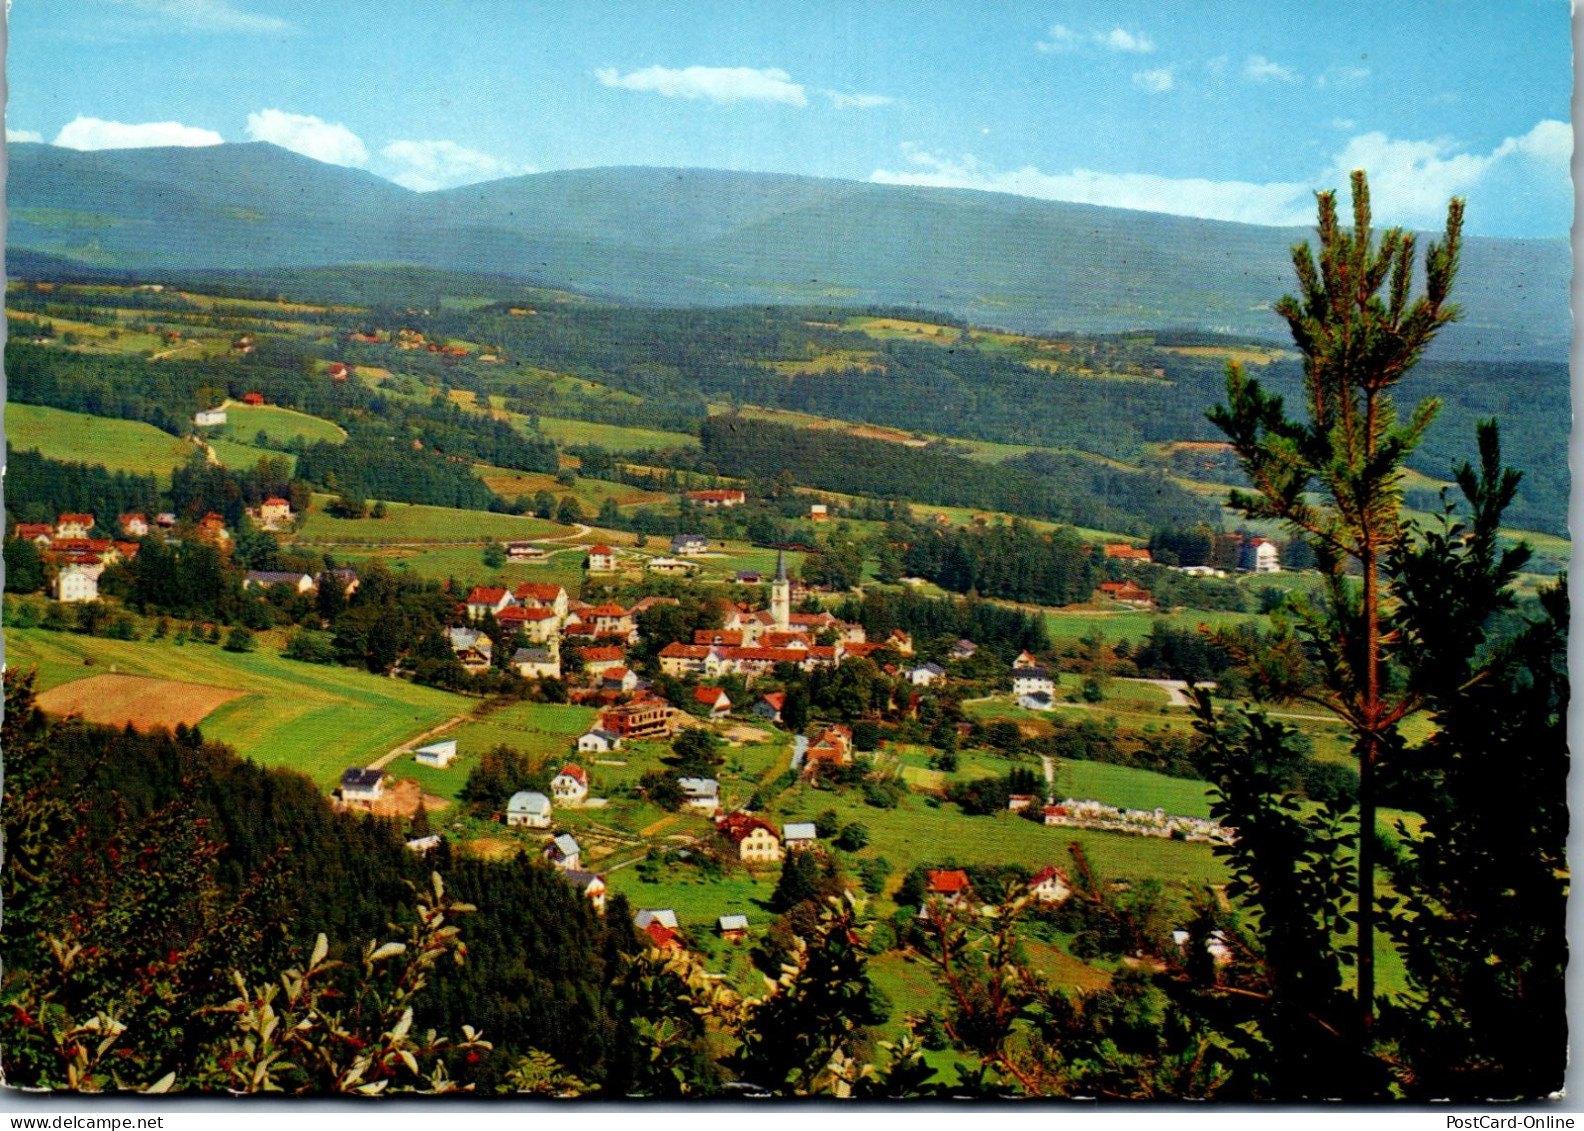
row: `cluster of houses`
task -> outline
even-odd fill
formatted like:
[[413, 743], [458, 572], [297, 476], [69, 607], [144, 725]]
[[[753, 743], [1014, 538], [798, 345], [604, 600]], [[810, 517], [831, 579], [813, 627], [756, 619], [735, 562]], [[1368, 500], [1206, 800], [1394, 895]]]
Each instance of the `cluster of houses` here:
[[360, 579], [356, 571], [349, 568], [336, 568], [311, 575], [300, 571], [252, 570], [244, 572], [242, 585], [244, 589], [268, 589], [277, 585], [286, 585], [300, 595], [306, 595], [317, 592], [322, 586], [329, 584], [339, 586], [345, 596], [349, 597], [356, 592], [360, 585]]
[[[976, 894], [969, 876], [964, 869], [931, 869], [926, 871], [924, 899], [917, 914], [918, 919], [927, 921], [932, 917], [931, 908], [947, 908], [976, 913], [1001, 902], [1007, 892]], [[1046, 905], [1060, 904], [1071, 896], [1073, 889], [1064, 872], [1053, 865], [1047, 865], [1029, 879], [1023, 893]]]
[[[12, 537], [35, 544], [46, 566], [54, 572], [50, 590], [55, 599], [64, 602], [96, 602], [99, 598], [98, 581], [106, 568], [135, 558], [140, 548], [137, 540], [157, 532], [171, 533], [179, 523], [175, 513], [159, 513], [152, 522], [143, 513], [120, 514], [117, 525], [122, 538], [93, 537], [98, 522], [94, 514], [62, 513], [55, 523], [16, 523]], [[210, 512], [194, 523], [193, 537], [225, 546], [232, 539], [221, 515]]]
[[1148, 810], [1121, 808], [1090, 799], [1079, 800], [1068, 798], [1059, 803], [1048, 803], [1044, 810], [1044, 823], [1048, 826], [1075, 827], [1208, 843], [1229, 844], [1235, 840], [1235, 832], [1209, 819], [1168, 814], [1163, 808]]

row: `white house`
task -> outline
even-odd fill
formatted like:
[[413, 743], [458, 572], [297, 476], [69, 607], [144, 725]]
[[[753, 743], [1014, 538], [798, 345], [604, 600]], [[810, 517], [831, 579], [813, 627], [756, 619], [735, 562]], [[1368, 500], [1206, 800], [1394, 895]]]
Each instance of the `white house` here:
[[640, 930], [646, 929], [651, 923], [657, 923], [669, 929], [674, 930], [678, 929], [678, 921], [674, 909], [640, 909], [634, 913], [634, 924]]
[[1011, 673], [1013, 696], [1042, 694], [1053, 697], [1055, 691], [1055, 680], [1046, 669], [1038, 667], [1015, 667]]
[[251, 588], [260, 588], [267, 589], [278, 584], [288, 585], [300, 595], [309, 593], [315, 589], [315, 581], [311, 575], [294, 571], [273, 571], [249, 570], [244, 573], [242, 585], [244, 589]]
[[194, 421], [196, 427], [205, 427], [223, 425], [227, 423], [227, 415], [224, 409], [202, 410], [195, 414]]
[[1040, 902], [1051, 903], [1059, 903], [1065, 901], [1071, 894], [1071, 889], [1066, 877], [1060, 870], [1053, 866], [1047, 866], [1030, 879], [1028, 891]]
[[587, 568], [589, 572], [614, 572], [617, 568], [617, 561], [615, 552], [608, 545], [598, 544], [591, 547], [589, 551]]
[[97, 582], [98, 572], [97, 567], [70, 564], [61, 568], [55, 580], [55, 595], [57, 600], [63, 602], [96, 602], [98, 598]]
[[575, 807], [581, 804], [589, 793], [589, 779], [587, 771], [575, 763], [567, 763], [551, 781], [550, 786], [555, 803], [568, 807]]
[[1055, 702], [1052, 696], [1043, 692], [1036, 692], [1017, 696], [1015, 701], [1017, 706], [1028, 710], [1045, 711], [1054, 709]]
[[440, 769], [448, 767], [457, 757], [457, 740], [446, 740], [418, 748], [414, 752], [415, 759], [419, 764]]
[[1248, 545], [1245, 557], [1245, 567], [1256, 573], [1272, 573], [1281, 571], [1279, 551], [1276, 544], [1266, 539], [1257, 539]]
[[382, 797], [386, 774], [383, 770], [360, 767], [353, 767], [344, 771], [340, 780], [340, 791], [342, 802], [350, 804], [371, 804]]
[[616, 733], [597, 727], [580, 736], [577, 743], [577, 748], [580, 753], [609, 753], [619, 748], [621, 743], [621, 737]]
[[798, 850], [814, 847], [817, 841], [817, 830], [814, 822], [795, 822], [783, 824], [782, 837], [784, 847], [789, 850]]
[[544, 853], [545, 859], [558, 869], [565, 870], [580, 870], [581, 850], [576, 838], [569, 834], [559, 834], [545, 848]]
[[713, 814], [719, 807], [719, 784], [716, 779], [684, 777], [679, 779], [678, 783], [683, 794], [685, 807]]
[[707, 536], [700, 534], [677, 534], [671, 539], [670, 548], [671, 554], [675, 556], [696, 556], [708, 552], [709, 542]]
[[929, 686], [946, 675], [945, 669], [934, 662], [928, 662], [909, 670], [906, 674], [911, 684], [915, 686]]
[[603, 914], [605, 909], [607, 888], [602, 876], [578, 869], [564, 869], [559, 873], [585, 895], [598, 913]]
[[541, 793], [533, 791], [519, 791], [509, 799], [506, 817], [507, 826], [535, 828], [550, 828], [552, 823], [552, 805], [550, 799]]
[[532, 648], [524, 647], [516, 650], [511, 657], [511, 664], [523, 678], [559, 678], [561, 671], [558, 650], [547, 648]]

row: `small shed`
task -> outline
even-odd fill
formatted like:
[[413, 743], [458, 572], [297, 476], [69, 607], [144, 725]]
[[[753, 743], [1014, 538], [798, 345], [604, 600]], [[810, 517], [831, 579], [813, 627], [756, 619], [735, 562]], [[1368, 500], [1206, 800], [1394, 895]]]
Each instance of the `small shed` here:
[[415, 759], [419, 764], [440, 769], [446, 768], [457, 758], [457, 740], [446, 740], [417, 748], [414, 752]]

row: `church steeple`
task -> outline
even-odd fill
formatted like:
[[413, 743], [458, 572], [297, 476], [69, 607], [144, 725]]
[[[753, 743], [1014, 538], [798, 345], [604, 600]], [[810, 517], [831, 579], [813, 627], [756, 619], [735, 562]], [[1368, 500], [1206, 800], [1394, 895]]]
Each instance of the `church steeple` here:
[[771, 612], [777, 631], [784, 632], [790, 630], [791, 596], [791, 589], [786, 570], [784, 551], [778, 551], [776, 575], [771, 587]]

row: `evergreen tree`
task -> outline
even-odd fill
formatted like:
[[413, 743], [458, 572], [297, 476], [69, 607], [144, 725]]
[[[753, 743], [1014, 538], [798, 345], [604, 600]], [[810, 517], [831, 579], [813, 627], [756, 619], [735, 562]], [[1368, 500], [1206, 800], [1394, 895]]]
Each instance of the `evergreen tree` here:
[[1458, 314], [1448, 299], [1459, 257], [1463, 203], [1455, 198], [1449, 206], [1444, 238], [1426, 251], [1424, 293], [1410, 300], [1415, 264], [1415, 237], [1394, 227], [1374, 236], [1365, 174], [1353, 172], [1353, 227], [1340, 226], [1334, 192], [1318, 193], [1318, 259], [1306, 242], [1292, 251], [1301, 295], [1284, 297], [1277, 306], [1304, 358], [1306, 422], [1289, 418], [1281, 397], [1267, 393], [1235, 364], [1228, 368], [1228, 404], [1212, 410], [1209, 418], [1227, 434], [1255, 493], [1232, 491], [1231, 504], [1250, 518], [1278, 519], [1313, 548], [1327, 583], [1328, 605], [1308, 611], [1307, 630], [1324, 672], [1322, 699], [1352, 730], [1360, 769], [1359, 818], [1362, 831], [1356, 877], [1358, 1039], [1363, 1047], [1371, 1040], [1375, 1012], [1376, 872], [1379, 861], [1375, 829], [1377, 763], [1411, 704], [1391, 692], [1384, 677], [1382, 565], [1405, 537], [1400, 513], [1402, 468], [1439, 406], [1426, 400], [1400, 424], [1390, 394], [1438, 332]]

